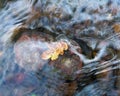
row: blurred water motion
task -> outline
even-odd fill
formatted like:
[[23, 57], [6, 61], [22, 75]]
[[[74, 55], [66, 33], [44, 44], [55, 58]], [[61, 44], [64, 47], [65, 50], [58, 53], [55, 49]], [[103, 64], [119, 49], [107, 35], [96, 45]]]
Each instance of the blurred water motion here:
[[[120, 32], [120, 1], [118, 0], [61, 0], [1, 0], [0, 3], [0, 60], [0, 96], [120, 96]], [[68, 45], [68, 50], [67, 50], [55, 60], [43, 60], [41, 57], [42, 52], [48, 49], [48, 45], [47, 47], [46, 44], [52, 44], [52, 43], [60, 40], [61, 39], [65, 39]]]

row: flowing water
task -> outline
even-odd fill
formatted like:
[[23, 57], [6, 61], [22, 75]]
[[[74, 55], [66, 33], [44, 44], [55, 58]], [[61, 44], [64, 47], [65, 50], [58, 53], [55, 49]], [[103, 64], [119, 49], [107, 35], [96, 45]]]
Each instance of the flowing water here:
[[[0, 96], [120, 96], [120, 0], [0, 0], [0, 58]], [[49, 49], [53, 50], [57, 49], [61, 50], [61, 53], [54, 55], [50, 55], [52, 57], [48, 57], [50, 53], [43, 54], [47, 59], [42, 59], [42, 53]], [[68, 45], [66, 45], [66, 50], [63, 50], [61, 41]]]

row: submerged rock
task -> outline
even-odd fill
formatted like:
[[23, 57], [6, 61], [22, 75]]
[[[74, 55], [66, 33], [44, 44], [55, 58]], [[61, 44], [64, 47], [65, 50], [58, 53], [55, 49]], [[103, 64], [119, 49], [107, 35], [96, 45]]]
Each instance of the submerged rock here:
[[107, 96], [105, 95], [110, 96], [119, 96], [117, 92], [117, 90], [116, 92], [113, 88], [112, 90], [111, 87], [108, 82], [102, 81], [101, 82], [92, 84], [89, 85], [84, 88], [83, 89], [82, 91], [75, 95], [76, 96], [105, 96], [103, 95]]
[[[119, 91], [119, 69], [119, 55], [120, 45], [119, 47], [120, 39], [119, 31], [120, 13], [119, 0], [105, 0], [107, 1], [99, 0], [90, 0], [92, 1], [84, 0], [18, 0], [20, 1], [12, 0], [8, 0], [7, 4], [3, 10], [0, 10], [0, 20], [5, 22], [0, 23], [0, 60], [1, 65], [0, 68], [0, 77], [2, 77], [0, 80], [0, 92], [2, 93], [3, 89], [8, 90], [6, 89], [12, 90], [7, 93], [1, 95], [15, 95], [19, 96], [26, 95], [32, 95], [32, 92], [38, 96], [42, 94], [45, 96], [49, 95], [52, 96], [74, 96], [72, 95], [81, 96], [100, 96], [104, 95], [113, 96], [117, 96]], [[68, 50], [64, 50], [64, 54], [62, 55], [63, 50], [59, 51], [55, 59], [50, 60], [50, 56], [46, 61], [41, 58], [41, 54], [48, 49], [47, 44], [53, 44], [53, 42], [58, 42], [61, 38], [58, 40], [57, 36], [62, 35], [68, 45]], [[109, 80], [101, 83], [102, 79]], [[27, 72], [30, 76], [22, 74]], [[13, 76], [17, 71], [18, 75]], [[22, 84], [19, 86], [15, 83]], [[35, 88], [31, 88], [33, 84]], [[23, 78], [24, 76], [29, 77], [27, 78]], [[13, 79], [16, 83], [12, 82]], [[92, 83], [96, 81], [98, 83]], [[10, 87], [14, 85], [14, 88]], [[34, 72], [35, 74], [30, 75]], [[26, 88], [31, 87], [28, 89]], [[116, 75], [116, 77], [113, 76]], [[113, 82], [110, 81], [113, 80]]]

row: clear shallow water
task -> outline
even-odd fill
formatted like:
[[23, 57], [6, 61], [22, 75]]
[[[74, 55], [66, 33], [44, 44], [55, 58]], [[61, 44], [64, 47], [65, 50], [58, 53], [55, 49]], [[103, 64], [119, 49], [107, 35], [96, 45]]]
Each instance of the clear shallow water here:
[[[0, 39], [0, 96], [119, 96], [120, 94], [120, 68], [120, 51], [119, 53], [120, 47], [120, 38], [119, 29], [117, 32], [114, 27], [114, 25], [117, 24], [119, 25], [120, 11], [120, 0], [105, 0], [107, 1], [99, 0], [93, 1], [85, 0], [47, 0], [16, 0], [7, 0], [5, 1], [0, 1]], [[67, 37], [59, 36], [68, 40], [68, 43], [71, 43], [69, 51], [66, 51], [64, 55], [59, 57], [56, 61], [45, 60], [47, 61], [42, 60], [40, 56], [43, 50], [46, 50], [46, 46], [45, 43], [53, 42], [56, 41], [56, 37], [61, 34], [63, 34]], [[73, 39], [74, 36], [84, 41], [83, 42], [78, 39]], [[79, 51], [74, 48], [78, 47]]]

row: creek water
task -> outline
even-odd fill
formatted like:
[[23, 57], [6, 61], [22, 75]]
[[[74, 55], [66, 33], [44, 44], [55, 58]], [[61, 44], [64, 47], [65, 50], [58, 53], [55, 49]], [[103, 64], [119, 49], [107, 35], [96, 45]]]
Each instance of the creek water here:
[[[120, 96], [120, 0], [0, 0], [0, 58], [0, 96]], [[51, 59], [43, 60], [40, 55], [45, 51], [51, 46], [55, 49], [54, 42], [58, 42], [62, 40], [68, 44], [68, 50], [67, 50], [55, 60], [49, 60]]]

